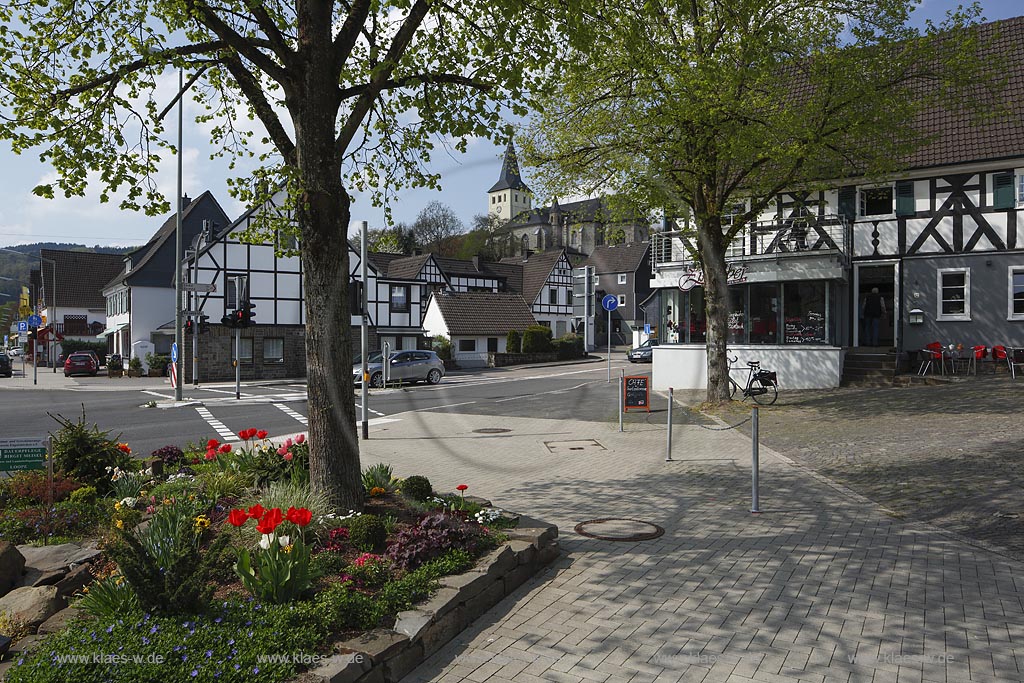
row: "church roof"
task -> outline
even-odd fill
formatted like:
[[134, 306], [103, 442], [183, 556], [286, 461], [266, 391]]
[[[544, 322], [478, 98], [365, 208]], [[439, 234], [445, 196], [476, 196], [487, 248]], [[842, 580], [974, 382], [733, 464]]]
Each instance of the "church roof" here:
[[532, 225], [549, 225], [552, 212], [567, 217], [570, 223], [587, 222], [603, 220], [604, 201], [601, 197], [563, 204], [559, 204], [556, 200], [551, 207], [543, 207], [532, 209], [514, 216], [510, 222], [501, 229], [505, 230]]
[[488, 193], [509, 189], [520, 190], [526, 192], [531, 192], [521, 178], [518, 162], [514, 146], [510, 139], [506, 148], [499, 179], [491, 188]]

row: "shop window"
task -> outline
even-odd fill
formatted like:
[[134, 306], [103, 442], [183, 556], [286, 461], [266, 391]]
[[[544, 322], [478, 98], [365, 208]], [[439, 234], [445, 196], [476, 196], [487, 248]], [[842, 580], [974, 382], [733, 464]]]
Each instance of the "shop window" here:
[[459, 352], [476, 352], [476, 339], [459, 339]]
[[784, 343], [789, 344], [830, 344], [827, 315], [828, 287], [826, 282], [785, 282], [783, 288]]
[[779, 287], [776, 283], [763, 285], [751, 285], [750, 290], [750, 344], [778, 344]]
[[409, 312], [409, 286], [405, 285], [391, 285], [390, 290], [390, 310], [394, 313], [398, 313]]
[[684, 329], [680, 330], [680, 341], [684, 340], [693, 343], [706, 341], [706, 314], [703, 288], [696, 288], [689, 291], [688, 318], [688, 326]]
[[864, 216], [868, 216], [889, 215], [893, 214], [893, 189], [890, 185], [886, 187], [866, 188], [861, 189], [859, 195], [859, 215]]
[[1011, 267], [1009, 270], [1009, 314], [1008, 318], [1012, 320], [1024, 320], [1024, 267]]
[[729, 343], [746, 343], [746, 323], [747, 319], [746, 312], [746, 287], [741, 286], [739, 287], [730, 287], [728, 294], [728, 332], [727, 339]]
[[993, 174], [992, 178], [993, 192], [993, 208], [1000, 209], [1006, 209], [1015, 207], [1014, 186], [1014, 176], [1012, 172], [1007, 172]]
[[941, 269], [937, 271], [938, 282], [939, 306], [937, 320], [944, 321], [970, 320], [970, 269]]
[[284, 362], [284, 338], [265, 338], [263, 341], [263, 360], [264, 364], [279, 364]]

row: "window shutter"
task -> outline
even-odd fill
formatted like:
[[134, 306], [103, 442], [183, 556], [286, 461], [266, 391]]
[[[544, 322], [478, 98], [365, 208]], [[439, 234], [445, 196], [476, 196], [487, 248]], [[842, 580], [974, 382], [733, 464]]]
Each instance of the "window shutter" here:
[[1006, 209], [1014, 207], [1014, 198], [1013, 173], [999, 173], [993, 175], [993, 207], [999, 209]]
[[911, 216], [915, 215], [914, 185], [913, 181], [900, 181], [896, 183], [896, 216]]
[[847, 186], [839, 188], [838, 196], [838, 213], [850, 223], [854, 223], [857, 213], [857, 194], [855, 186]]

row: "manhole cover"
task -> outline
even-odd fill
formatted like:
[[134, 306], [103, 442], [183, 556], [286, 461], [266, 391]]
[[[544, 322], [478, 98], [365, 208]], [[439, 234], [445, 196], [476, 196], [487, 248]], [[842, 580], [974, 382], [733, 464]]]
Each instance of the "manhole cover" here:
[[631, 542], [656, 539], [664, 534], [664, 529], [657, 525], [646, 521], [618, 518], [605, 518], [586, 521], [579, 524], [573, 529], [577, 534], [591, 538], [610, 541], [627, 541]]
[[512, 430], [505, 428], [481, 428], [473, 430], [474, 433], [485, 434], [492, 434], [507, 433]]
[[544, 442], [550, 453], [573, 453], [605, 451], [605, 447], [595, 440], [589, 439], [587, 440], [554, 441]]

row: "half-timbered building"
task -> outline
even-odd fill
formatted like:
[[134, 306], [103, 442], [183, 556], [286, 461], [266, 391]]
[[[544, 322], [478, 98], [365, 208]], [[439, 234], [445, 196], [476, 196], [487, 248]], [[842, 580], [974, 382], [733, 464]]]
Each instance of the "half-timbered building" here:
[[557, 338], [573, 331], [572, 268], [565, 248], [538, 253], [529, 253], [524, 256], [505, 258], [500, 263], [506, 265], [520, 266], [522, 271], [522, 285], [520, 290], [538, 324], [551, 328], [553, 337]]

